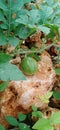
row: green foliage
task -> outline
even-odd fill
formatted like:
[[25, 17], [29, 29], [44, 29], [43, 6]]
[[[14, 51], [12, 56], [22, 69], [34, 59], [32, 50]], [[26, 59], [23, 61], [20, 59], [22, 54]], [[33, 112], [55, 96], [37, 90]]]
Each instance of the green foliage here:
[[[50, 37], [55, 36], [53, 35], [57, 33], [55, 32], [59, 33], [59, 30], [58, 32], [60, 25], [60, 7], [58, 2], [54, 0], [49, 2], [47, 0], [43, 1], [38, 10], [35, 6], [35, 8], [30, 10], [27, 10], [27, 8], [25, 8], [25, 4], [31, 2], [31, 0], [22, 0], [24, 1], [20, 0], [21, 1], [17, 0], [13, 1], [12, 0], [8, 0], [8, 2], [7, 2], [4, 0], [0, 1], [0, 22], [1, 20], [0, 29], [0, 45], [4, 45], [8, 43], [14, 46], [15, 46], [19, 43], [20, 39], [19, 38], [25, 39], [32, 34], [38, 29], [39, 29], [46, 34], [49, 34]], [[52, 33], [54, 32], [54, 34]]]
[[56, 100], [60, 100], [60, 92], [53, 91], [53, 96]]
[[50, 124], [49, 120], [44, 118], [42, 118], [38, 120], [32, 128], [36, 130], [53, 130], [53, 128]]
[[40, 100], [45, 103], [49, 103], [49, 99], [50, 99], [53, 93], [54, 92], [47, 92], [46, 95], [42, 96], [39, 96]]
[[5, 130], [5, 129], [0, 123], [0, 130]]
[[22, 73], [17, 67], [17, 66], [14, 65], [9, 62], [11, 58], [10, 55], [4, 53], [0, 53], [0, 80], [5, 80], [3, 81], [12, 80], [25, 80], [26, 79], [24, 75]]
[[57, 34], [56, 33], [59, 35], [60, 21], [60, 6], [58, 1], [56, 0], [49, 1], [47, 0], [43, 0], [42, 4], [40, 6], [40, 15], [41, 19], [40, 20], [40, 24], [44, 24], [46, 26], [50, 28], [50, 34], [49, 32], [48, 37], [53, 38], [55, 38], [53, 37]]
[[15, 127], [17, 127], [21, 130], [32, 130], [29, 128], [31, 127], [22, 121], [25, 121], [26, 117], [26, 115], [19, 113], [18, 114], [18, 120], [15, 118], [11, 116], [6, 116], [5, 118], [9, 124]]
[[[26, 10], [22, 8], [25, 4], [30, 2], [32, 0], [25, 0], [21, 1], [23, 0], [19, 0], [13, 1], [15, 0], [11, 1], [13, 0], [8, 0], [7, 2], [4, 0], [1, 1], [1, 0], [0, 1], [0, 22], [1, 20], [0, 29], [0, 45], [4, 45], [8, 43], [15, 46], [19, 43], [19, 40], [20, 42], [19, 38], [15, 37], [18, 36], [21, 34], [21, 32], [20, 30], [24, 28], [21, 28], [25, 26], [25, 24], [24, 25], [25, 21], [25, 16], [23, 19], [21, 22], [22, 23], [16, 23], [17, 17], [18, 19], [22, 12], [21, 20], [22, 18], [22, 17], [25, 11]], [[22, 32], [25, 32], [25, 35], [27, 30], [28, 32], [28, 29], [25, 27], [26, 29], [26, 30]], [[19, 28], [18, 32], [17, 33], [17, 28]], [[24, 34], [23, 38], [26, 38]], [[20, 33], [19, 35], [18, 35], [19, 31]], [[28, 33], [31, 31], [29, 29], [29, 32]], [[12, 34], [10, 33], [13, 32]]]
[[[46, 28], [46, 24], [49, 24], [50, 21], [50, 25], [52, 23], [51, 20], [53, 16], [53, 24], [59, 25], [60, 24], [56, 22], [58, 21], [60, 15], [57, 14], [59, 14], [59, 10], [55, 9], [56, 8], [58, 7], [59, 8], [58, 4], [55, 6], [58, 6], [54, 8], [54, 6], [48, 3], [47, 4], [46, 6], [46, 2], [41, 4], [40, 10], [36, 9], [37, 8], [30, 10], [32, 11], [28, 11], [27, 9], [22, 8], [25, 4], [31, 2], [31, 0], [28, 0], [24, 1], [26, 0], [21, 1], [23, 0], [18, 1], [20, 0], [14, 1], [10, 0], [7, 2], [5, 2], [4, 0], [0, 1], [0, 5], [3, 5], [1, 6], [0, 7], [0, 19], [1, 23], [0, 28], [0, 45], [5, 45], [3, 44], [10, 43], [12, 45], [16, 46], [19, 42], [19, 38], [15, 37], [18, 36], [21, 38], [25, 39], [30, 35], [32, 35], [30, 34], [35, 32], [33, 31], [39, 28], [42, 31], [47, 34], [50, 32], [50, 28], [49, 30], [48, 25]], [[53, 12], [53, 7], [55, 10], [54, 15]], [[22, 34], [21, 35], [21, 30], [23, 30]], [[58, 17], [54, 19], [54, 16]], [[11, 33], [11, 32], [13, 32], [12, 36]], [[4, 30], [6, 31], [3, 31]]]
[[19, 113], [18, 112], [18, 117], [19, 121], [24, 121], [26, 119], [26, 115]]
[[33, 119], [34, 117], [37, 118], [42, 118], [42, 112], [36, 109], [38, 108], [34, 106], [32, 106], [32, 111], [33, 109], [32, 114]]
[[16, 120], [17, 119], [11, 116], [6, 116], [5, 118], [8, 122], [10, 125], [14, 126], [18, 126], [18, 121]]
[[20, 130], [31, 130], [28, 125], [27, 125], [24, 123], [20, 123], [19, 126]]
[[7, 86], [9, 82], [10, 81], [6, 81], [0, 84], [0, 92], [4, 91]]
[[52, 115], [51, 115], [50, 119], [50, 123], [53, 125], [55, 125], [60, 124], [60, 111], [58, 112], [57, 112]]
[[54, 130], [53, 125], [60, 124], [60, 112], [57, 112], [52, 115], [51, 116], [49, 119], [42, 118], [37, 121], [32, 128], [32, 129], [41, 130]]
[[54, 68], [54, 69], [56, 73], [56, 74], [60, 76], [60, 68]]

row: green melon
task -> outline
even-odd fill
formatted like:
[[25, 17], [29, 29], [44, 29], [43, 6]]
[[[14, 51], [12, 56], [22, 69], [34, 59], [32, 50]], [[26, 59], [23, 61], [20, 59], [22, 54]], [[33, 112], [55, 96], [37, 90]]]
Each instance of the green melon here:
[[23, 58], [21, 62], [21, 68], [24, 73], [24, 74], [29, 75], [31, 75], [35, 74], [38, 69], [38, 65], [35, 59], [31, 57], [30, 57], [27, 56]]

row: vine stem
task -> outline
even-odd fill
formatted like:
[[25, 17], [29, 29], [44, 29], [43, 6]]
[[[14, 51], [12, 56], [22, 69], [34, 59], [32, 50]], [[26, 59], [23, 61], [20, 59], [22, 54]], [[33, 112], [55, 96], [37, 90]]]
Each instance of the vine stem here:
[[26, 50], [20, 49], [15, 52], [12, 53], [14, 54], [10, 54], [13, 56], [17, 54], [25, 54], [38, 53], [42, 53], [46, 48], [46, 50], [53, 46], [57, 46], [55, 45], [57, 44], [53, 43], [47, 46], [46, 45], [39, 49], [35, 50]]
[[10, 30], [11, 18], [11, 0], [8, 0], [9, 6], [9, 15], [8, 26], [8, 37], [10, 34]]

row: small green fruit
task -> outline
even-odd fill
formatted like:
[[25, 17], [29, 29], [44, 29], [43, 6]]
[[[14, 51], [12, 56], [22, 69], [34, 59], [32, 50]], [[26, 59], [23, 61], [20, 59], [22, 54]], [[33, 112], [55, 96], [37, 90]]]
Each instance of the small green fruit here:
[[35, 74], [38, 69], [38, 65], [35, 59], [34, 59], [30, 57], [27, 56], [23, 58], [21, 62], [21, 68], [23, 72], [27, 75], [31, 75]]

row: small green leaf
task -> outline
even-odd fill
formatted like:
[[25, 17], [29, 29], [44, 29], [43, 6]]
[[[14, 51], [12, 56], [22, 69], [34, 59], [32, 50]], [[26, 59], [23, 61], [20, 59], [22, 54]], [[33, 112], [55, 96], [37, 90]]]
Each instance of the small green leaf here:
[[37, 111], [37, 107], [33, 105], [32, 108], [33, 111]]
[[52, 95], [54, 93], [52, 92], [47, 92], [45, 96], [45, 98], [49, 99]]
[[53, 91], [53, 96], [56, 100], [60, 100], [60, 92], [57, 92]]
[[5, 81], [7, 82], [2, 82], [4, 83], [0, 84], [0, 92], [4, 91], [7, 86], [9, 82], [10, 81]]
[[17, 119], [11, 116], [6, 116], [5, 118], [10, 125], [14, 126], [18, 126], [18, 121], [16, 120]]
[[11, 56], [7, 54], [0, 52], [0, 64], [7, 62], [9, 62], [11, 58]]
[[5, 1], [2, 1], [0, 0], [0, 9], [3, 9], [5, 12], [7, 10], [7, 6], [5, 5]]
[[33, 113], [32, 111], [32, 117], [41, 118], [42, 118], [42, 112], [38, 111], [34, 111]]
[[18, 113], [18, 117], [19, 121], [24, 121], [26, 119], [26, 115], [22, 114], [23, 113]]
[[40, 100], [45, 103], [49, 103], [49, 98], [52, 96], [53, 92], [47, 92], [45, 95], [41, 96], [39, 96]]
[[43, 25], [39, 25], [38, 28], [39, 30], [40, 28], [40, 31], [44, 32], [47, 36], [50, 32], [50, 28], [47, 27]]
[[0, 31], [0, 45], [6, 45], [7, 43], [7, 39], [5, 35]]
[[20, 130], [31, 130], [30, 127], [31, 126], [29, 126], [24, 123], [19, 123], [19, 126]]
[[55, 70], [56, 74], [60, 76], [60, 68], [55, 68]]
[[59, 111], [55, 113], [50, 117], [50, 123], [54, 125], [59, 124], [60, 124], [60, 111]]
[[0, 123], [0, 130], [5, 130], [5, 129]]
[[15, 37], [9, 37], [8, 42], [10, 44], [12, 45], [10, 46], [17, 46], [19, 43], [19, 39]]

